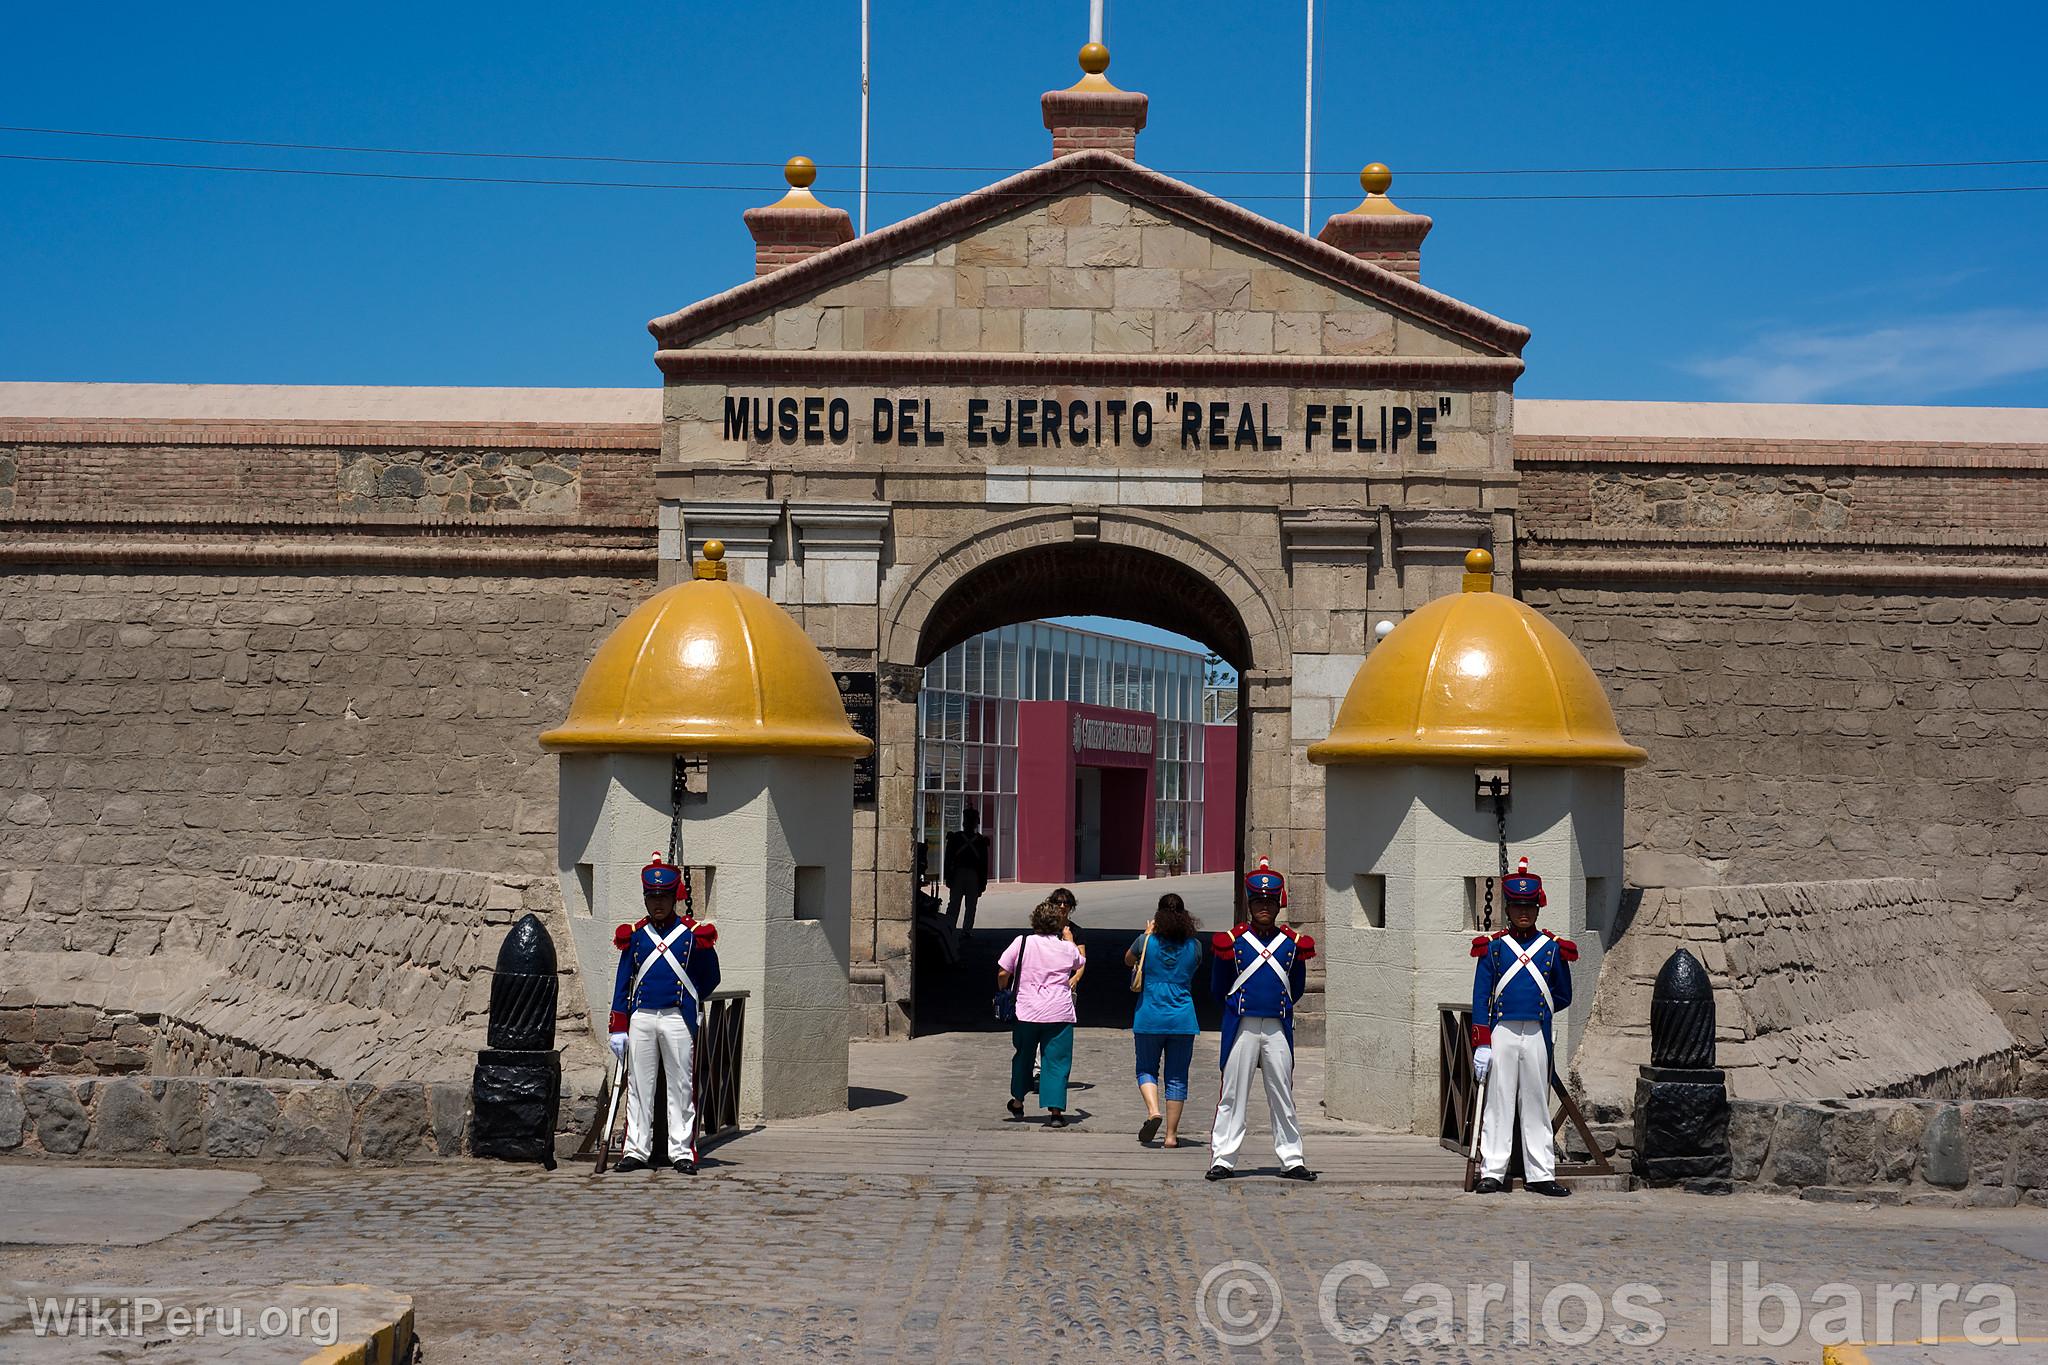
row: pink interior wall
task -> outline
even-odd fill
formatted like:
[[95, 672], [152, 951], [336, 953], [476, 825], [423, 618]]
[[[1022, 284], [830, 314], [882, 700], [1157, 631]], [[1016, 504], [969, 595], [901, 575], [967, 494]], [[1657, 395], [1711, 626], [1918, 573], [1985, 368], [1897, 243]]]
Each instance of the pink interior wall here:
[[1210, 724], [1205, 726], [1204, 788], [1203, 793], [1203, 872], [1235, 871], [1238, 812], [1238, 727], [1234, 724]]
[[1074, 880], [1074, 760], [1069, 703], [1023, 700], [1018, 707], [1018, 879], [1028, 883], [1059, 883]]
[[1018, 879], [1025, 882], [1064, 882], [1074, 880], [1075, 768], [1080, 765], [1103, 769], [1103, 873], [1151, 875], [1155, 842], [1155, 767], [1153, 755], [1075, 749], [1074, 721], [1083, 719], [1149, 726], [1157, 733], [1158, 719], [1148, 713], [1076, 703], [1025, 701], [1018, 706]]

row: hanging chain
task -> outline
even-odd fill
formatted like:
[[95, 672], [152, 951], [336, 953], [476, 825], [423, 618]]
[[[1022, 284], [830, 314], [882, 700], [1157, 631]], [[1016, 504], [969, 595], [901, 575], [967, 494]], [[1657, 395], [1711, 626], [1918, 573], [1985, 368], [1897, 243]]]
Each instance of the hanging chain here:
[[688, 784], [686, 759], [679, 755], [673, 758], [671, 795], [672, 807], [672, 818], [667, 858], [670, 864], [678, 868], [681, 879], [681, 900], [686, 916], [692, 907], [692, 886], [688, 868], [682, 859], [682, 812]]
[[1482, 930], [1490, 933], [1492, 929], [1494, 900], [1496, 880], [1504, 881], [1509, 871], [1509, 859], [1506, 826], [1506, 800], [1501, 777], [1489, 778], [1489, 787], [1497, 820], [1498, 878], [1488, 878], [1484, 897]]

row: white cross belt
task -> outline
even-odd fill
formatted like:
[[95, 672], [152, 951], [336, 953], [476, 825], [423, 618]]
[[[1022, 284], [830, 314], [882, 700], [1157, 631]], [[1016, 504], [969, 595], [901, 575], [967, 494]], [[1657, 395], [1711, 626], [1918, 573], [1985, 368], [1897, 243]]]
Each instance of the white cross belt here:
[[672, 955], [671, 946], [694, 928], [688, 921], [679, 922], [666, 937], [659, 935], [651, 924], [642, 927], [655, 950], [644, 958], [633, 980], [629, 1000], [636, 1000], [642, 981], [655, 961], [660, 960], [667, 962], [682, 988], [695, 1003], [698, 999], [698, 991], [682, 964]]
[[1245, 987], [1262, 966], [1270, 967], [1290, 993], [1293, 985], [1285, 970], [1281, 967], [1274, 954], [1277, 949], [1285, 940], [1285, 935], [1277, 936], [1270, 944], [1262, 944], [1253, 934], [1245, 933], [1242, 938], [1258, 950], [1259, 956], [1238, 973], [1227, 994], [1233, 995]]
[[1516, 975], [1527, 969], [1541, 994], [1547, 1011], [1554, 1013], [1555, 1009], [1552, 993], [1543, 972], [1535, 967], [1535, 959], [1547, 941], [1540, 936], [1528, 953], [1522, 953], [1511, 938], [1499, 940], [1516, 959], [1514, 965], [1498, 977], [1492, 992], [1491, 1003], [1497, 1005], [1506, 987]]

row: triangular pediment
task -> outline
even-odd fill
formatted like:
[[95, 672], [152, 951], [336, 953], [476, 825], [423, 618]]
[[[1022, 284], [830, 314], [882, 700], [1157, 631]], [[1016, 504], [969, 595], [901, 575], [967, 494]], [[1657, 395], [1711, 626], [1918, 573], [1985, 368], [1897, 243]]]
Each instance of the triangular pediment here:
[[1443, 359], [1489, 362], [1511, 379], [1527, 330], [1111, 152], [1083, 152], [1055, 160], [655, 320], [649, 326], [664, 352], [708, 349], [1126, 356], [1209, 355]]

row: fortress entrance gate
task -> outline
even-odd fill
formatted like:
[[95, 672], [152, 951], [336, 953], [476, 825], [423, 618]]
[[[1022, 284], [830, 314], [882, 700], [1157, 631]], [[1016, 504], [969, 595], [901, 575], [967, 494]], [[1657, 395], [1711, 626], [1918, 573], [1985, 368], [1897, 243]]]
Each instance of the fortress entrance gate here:
[[[818, 203], [794, 162], [789, 197], [746, 215], [757, 244], [757, 278], [652, 323], [666, 386], [657, 491], [664, 584], [686, 574], [691, 547], [721, 538], [732, 573], [787, 607], [831, 660], [849, 697], [873, 694], [874, 770], [857, 780], [853, 909], [854, 1036], [908, 1035], [910, 1019], [917, 707], [922, 665], [953, 644], [997, 625], [1056, 614], [1124, 615], [1205, 641], [1240, 670], [1240, 863], [1265, 855], [1291, 876], [1293, 921], [1321, 931], [1324, 774], [1306, 760], [1363, 659], [1375, 626], [1458, 586], [1465, 551], [1489, 545], [1511, 575], [1516, 478], [1511, 458], [1511, 394], [1527, 332], [1418, 284], [1414, 252], [1383, 269], [1388, 224], [1417, 249], [1429, 220], [1400, 212], [1379, 192], [1312, 239], [1105, 150], [1080, 150], [856, 240], [844, 212]], [[1137, 100], [1123, 91], [1075, 105], [1079, 89], [1045, 96], [1056, 140]]]

